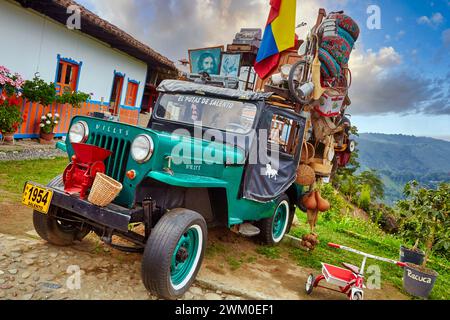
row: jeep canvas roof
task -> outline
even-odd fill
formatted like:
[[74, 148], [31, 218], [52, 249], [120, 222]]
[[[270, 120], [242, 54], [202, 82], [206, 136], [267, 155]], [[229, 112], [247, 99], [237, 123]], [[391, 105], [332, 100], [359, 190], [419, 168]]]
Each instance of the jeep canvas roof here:
[[244, 100], [253, 101], [265, 100], [271, 97], [273, 93], [246, 91], [216, 87], [214, 86], [196, 83], [178, 80], [163, 80], [157, 90], [163, 93], [174, 93], [195, 94], [208, 95], [215, 96], [223, 98]]

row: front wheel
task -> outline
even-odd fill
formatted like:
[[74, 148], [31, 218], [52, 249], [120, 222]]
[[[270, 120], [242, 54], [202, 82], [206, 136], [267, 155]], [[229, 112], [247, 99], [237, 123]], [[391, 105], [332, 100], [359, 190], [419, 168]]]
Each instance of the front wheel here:
[[310, 295], [312, 292], [314, 288], [315, 278], [313, 274], [310, 274], [307, 279], [307, 280], [305, 284], [305, 288], [306, 294]]
[[275, 209], [272, 217], [264, 219], [258, 222], [257, 225], [260, 229], [260, 233], [259, 237], [262, 243], [268, 245], [274, 245], [280, 243], [284, 236], [287, 230], [289, 224], [290, 214], [290, 208], [289, 199], [287, 195], [283, 194], [284, 195], [280, 196], [276, 203]]
[[67, 211], [63, 209], [54, 206], [50, 206], [49, 212], [46, 215], [36, 211], [33, 212], [33, 222], [35, 230], [41, 238], [52, 244], [59, 246], [67, 246], [72, 245], [74, 241], [81, 241], [90, 231], [89, 229], [73, 221]]
[[[51, 205], [47, 214], [43, 214], [36, 211], [33, 212], [33, 224], [36, 231], [41, 238], [52, 244], [60, 246], [69, 246], [75, 241], [80, 241], [90, 233], [90, 229], [82, 224], [76, 222], [68, 211], [58, 207]], [[48, 183], [47, 187], [57, 187], [62, 188], [64, 184], [62, 175], [58, 175]]]
[[161, 218], [152, 231], [150, 236], [147, 242], [142, 261], [142, 279], [145, 286], [149, 292], [165, 299], [175, 299], [181, 297], [189, 288], [195, 279], [201, 265], [206, 247], [207, 235], [207, 227], [204, 219], [199, 213], [186, 209], [180, 208], [172, 210]]

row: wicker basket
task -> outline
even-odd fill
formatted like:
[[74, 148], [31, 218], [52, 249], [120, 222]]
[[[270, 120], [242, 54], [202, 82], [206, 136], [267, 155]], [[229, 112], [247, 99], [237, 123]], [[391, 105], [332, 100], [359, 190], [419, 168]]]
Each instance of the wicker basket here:
[[296, 183], [303, 186], [308, 186], [313, 185], [316, 179], [315, 172], [311, 167], [307, 165], [301, 164], [297, 169], [297, 174]]
[[88, 201], [100, 207], [104, 207], [111, 203], [115, 199], [122, 189], [123, 187], [121, 183], [102, 173], [97, 173], [92, 187], [88, 199]]
[[313, 145], [311, 143], [304, 141], [303, 144], [301, 154], [301, 163], [307, 164], [311, 162], [315, 155], [315, 149]]
[[310, 164], [310, 165], [317, 175], [322, 176], [330, 176], [332, 169], [333, 165], [329, 161], [318, 158], [313, 158]]

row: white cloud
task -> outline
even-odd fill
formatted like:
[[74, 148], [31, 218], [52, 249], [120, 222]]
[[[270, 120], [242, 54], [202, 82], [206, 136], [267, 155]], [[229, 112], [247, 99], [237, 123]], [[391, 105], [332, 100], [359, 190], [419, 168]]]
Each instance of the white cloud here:
[[445, 30], [442, 33], [442, 40], [445, 46], [448, 47], [450, 46], [450, 28]]
[[[231, 43], [236, 33], [243, 27], [255, 27], [264, 28], [269, 11], [269, 0], [127, 0], [77, 0], [101, 16], [174, 61], [183, 58], [187, 58], [188, 49]], [[430, 104], [430, 100], [436, 90], [430, 89], [430, 81], [412, 73], [414, 68], [408, 68], [408, 72], [401, 72], [403, 58], [391, 45], [376, 51], [360, 49], [364, 46], [360, 42], [352, 55], [350, 65], [353, 75], [353, 83], [350, 93], [353, 104], [350, 112], [357, 114], [371, 114], [417, 112]], [[297, 23], [307, 22], [309, 26], [297, 29], [298, 37], [303, 38], [315, 22], [319, 7], [325, 7], [328, 12], [342, 9], [347, 0], [303, 0], [297, 2]], [[426, 20], [431, 24], [441, 24], [443, 20], [442, 14], [435, 14]], [[449, 33], [443, 32], [443, 37], [445, 44]], [[434, 103], [436, 108], [443, 104]]]
[[[248, 27], [264, 29], [269, 12], [269, 0], [144, 0], [77, 0], [80, 4], [85, 5], [101, 17], [118, 26], [157, 51], [173, 60], [187, 58], [188, 49], [217, 45], [225, 45], [231, 43], [235, 35], [242, 28]], [[308, 22], [308, 26], [297, 29], [298, 36], [303, 39], [314, 23], [319, 9], [323, 7], [329, 11], [342, 9], [349, 0], [303, 0], [297, 2], [297, 23]]]
[[[414, 68], [405, 66], [401, 55], [392, 47], [383, 47], [377, 52], [370, 50], [363, 51], [358, 49], [353, 52], [349, 65], [352, 72], [352, 85], [350, 89], [350, 96], [352, 103], [349, 112], [356, 115], [394, 114], [392, 113], [403, 114], [421, 113], [428, 114], [450, 114], [450, 90], [441, 84], [450, 82], [450, 72], [442, 78], [429, 79], [422, 75], [415, 72]], [[418, 50], [413, 50], [412, 54], [416, 54]]]
[[422, 16], [417, 19], [417, 23], [427, 25], [431, 27], [436, 27], [443, 23], [444, 19], [443, 15], [440, 13], [439, 12], [432, 14], [432, 17]]
[[404, 30], [401, 30], [397, 33], [396, 38], [397, 41], [401, 39], [406, 33]]

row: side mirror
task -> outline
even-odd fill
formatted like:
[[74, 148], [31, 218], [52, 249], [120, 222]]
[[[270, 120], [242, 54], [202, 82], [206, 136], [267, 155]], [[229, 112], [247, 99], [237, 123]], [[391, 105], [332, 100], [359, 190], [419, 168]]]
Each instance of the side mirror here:
[[306, 41], [302, 43], [298, 51], [298, 55], [301, 56], [302, 56], [306, 55], [307, 51], [307, 43]]

